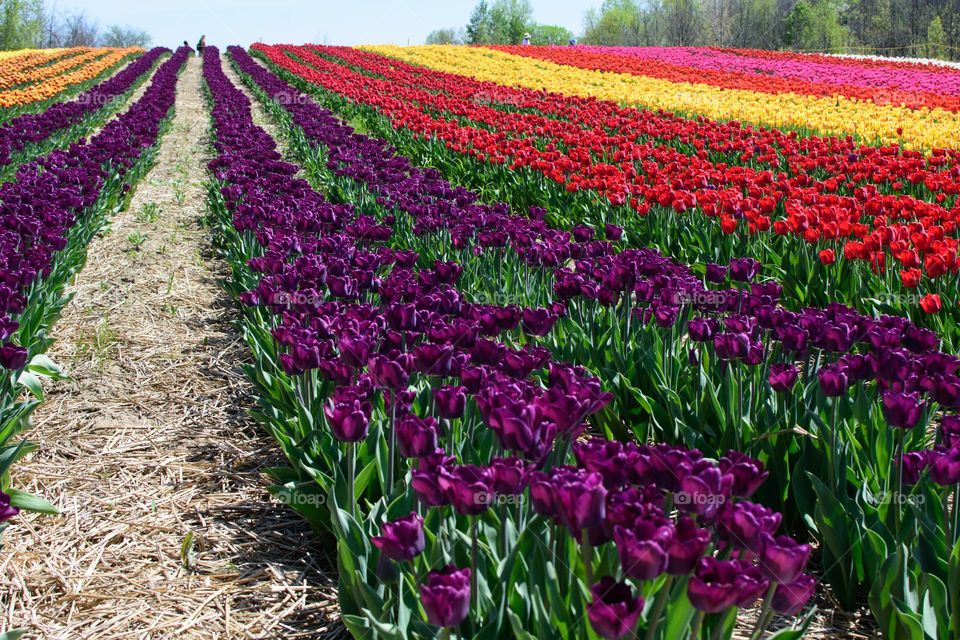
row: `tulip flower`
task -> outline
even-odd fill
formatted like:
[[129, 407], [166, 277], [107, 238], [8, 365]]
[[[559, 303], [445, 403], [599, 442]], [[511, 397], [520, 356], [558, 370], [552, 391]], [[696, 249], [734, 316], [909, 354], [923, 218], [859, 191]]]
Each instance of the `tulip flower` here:
[[779, 584], [773, 594], [772, 603], [773, 610], [784, 616], [795, 616], [800, 613], [813, 594], [817, 581], [811, 575], [802, 575], [790, 584]]
[[433, 393], [434, 401], [437, 412], [442, 418], [449, 419], [456, 419], [462, 417], [464, 413], [466, 400], [466, 388], [462, 386], [444, 386], [435, 388]]
[[384, 523], [381, 527], [381, 536], [371, 536], [371, 542], [385, 555], [391, 559], [399, 562], [411, 560], [422, 552], [425, 547], [425, 539], [423, 529], [423, 520], [417, 513], [412, 513], [391, 522]]
[[799, 544], [792, 538], [788, 536], [780, 536], [774, 537], [768, 534], [764, 534], [760, 559], [760, 566], [766, 576], [779, 584], [793, 583], [800, 575], [805, 567], [812, 548], [806, 544]]
[[688, 584], [688, 596], [692, 605], [696, 608], [706, 613], [717, 613], [727, 610], [737, 602], [742, 596], [742, 587], [740, 580], [744, 567], [739, 561], [724, 561], [708, 557], [700, 560]]
[[429, 622], [440, 627], [449, 628], [458, 626], [467, 618], [470, 609], [471, 593], [471, 568], [458, 569], [452, 564], [443, 568], [429, 572], [420, 587], [421, 601]]
[[735, 451], [729, 451], [718, 461], [720, 472], [733, 476], [733, 482], [730, 490], [732, 495], [743, 498], [749, 498], [769, 476], [769, 472], [764, 469], [763, 463], [745, 454]]
[[928, 314], [934, 314], [940, 312], [942, 308], [942, 303], [939, 294], [927, 294], [921, 299], [920, 304], [923, 311]]
[[9, 370], [18, 370], [23, 369], [27, 362], [28, 354], [26, 349], [12, 343], [7, 343], [0, 346], [0, 366]]
[[778, 392], [786, 392], [793, 388], [798, 378], [799, 370], [793, 364], [787, 364], [775, 363], [770, 365], [770, 372], [768, 376], [768, 380], [772, 388]]
[[676, 533], [668, 548], [668, 562], [666, 570], [670, 575], [684, 575], [691, 572], [703, 555], [710, 540], [710, 532], [706, 529], [700, 528], [690, 517], [681, 517], [676, 526]]
[[587, 609], [587, 614], [594, 631], [606, 640], [618, 640], [632, 635], [642, 612], [644, 602], [642, 598], [634, 596], [629, 584], [618, 582], [611, 577], [605, 576], [591, 588], [592, 599]]
[[413, 415], [407, 415], [400, 418], [393, 427], [396, 429], [397, 443], [401, 455], [410, 458], [419, 458], [433, 453], [437, 448], [437, 430], [436, 421], [431, 417], [420, 417]]
[[17, 515], [20, 510], [16, 507], [11, 506], [10, 501], [10, 496], [4, 492], [0, 490], [0, 523], [2, 523]]
[[889, 425], [896, 428], [911, 429], [917, 424], [923, 410], [923, 406], [919, 400], [919, 396], [916, 392], [910, 393], [901, 393], [889, 391], [883, 393], [882, 397], [883, 413]]
[[956, 444], [950, 449], [933, 456], [929, 467], [931, 480], [936, 483], [943, 486], [951, 486], [960, 483], [960, 444]]
[[817, 373], [820, 387], [824, 394], [829, 397], [837, 397], [846, 393], [848, 386], [848, 378], [846, 372], [835, 366], [829, 365], [820, 369]]
[[368, 410], [358, 399], [353, 401], [337, 404], [329, 403], [324, 406], [324, 414], [333, 434], [338, 440], [349, 443], [362, 441], [366, 437], [369, 425]]
[[675, 533], [673, 525], [666, 518], [655, 520], [639, 519], [631, 529], [621, 526], [614, 527], [614, 537], [624, 574], [638, 580], [652, 580], [667, 570], [668, 562], [668, 551]]
[[491, 460], [490, 465], [492, 476], [492, 485], [495, 495], [517, 495], [523, 492], [527, 481], [530, 465], [518, 458], [510, 457], [499, 457]]
[[475, 516], [487, 510], [492, 503], [493, 498], [492, 477], [491, 471], [487, 468], [470, 465], [459, 465], [448, 468], [441, 468], [438, 479], [439, 485], [443, 491], [446, 499], [459, 514]]

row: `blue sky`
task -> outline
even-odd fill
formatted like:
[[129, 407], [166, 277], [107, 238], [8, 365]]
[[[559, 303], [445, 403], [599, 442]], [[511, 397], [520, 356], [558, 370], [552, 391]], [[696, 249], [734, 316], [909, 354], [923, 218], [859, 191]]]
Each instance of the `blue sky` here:
[[[193, 45], [202, 33], [206, 33], [208, 43], [217, 45], [238, 44], [246, 45], [258, 40], [269, 42], [348, 44], [376, 43], [421, 44], [432, 29], [465, 25], [476, 0], [347, 0], [333, 1], [281, 0], [270, 2], [262, 0], [158, 0], [135, 2], [121, 2], [105, 0], [56, 0], [58, 9], [83, 11], [102, 26], [115, 23], [146, 29], [154, 38], [154, 44], [170, 46], [187, 39]], [[540, 23], [562, 25], [579, 34], [584, 12], [593, 5], [599, 5], [600, 0], [531, 0], [535, 19]]]

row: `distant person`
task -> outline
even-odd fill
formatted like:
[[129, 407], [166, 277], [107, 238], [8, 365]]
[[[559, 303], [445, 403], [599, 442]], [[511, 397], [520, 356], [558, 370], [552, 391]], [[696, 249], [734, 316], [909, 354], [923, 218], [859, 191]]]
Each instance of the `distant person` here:
[[525, 33], [522, 40], [522, 45], [530, 45], [530, 39], [531, 37], [529, 33]]
[[202, 57], [205, 46], [205, 35], [202, 35], [200, 39], [197, 44], [197, 53], [198, 57]]
[[190, 47], [187, 40], [184, 40], [182, 46], [185, 47], [190, 48]]
[[571, 38], [569, 41], [569, 45], [571, 46], [575, 46], [577, 43], [577, 42], [576, 38]]

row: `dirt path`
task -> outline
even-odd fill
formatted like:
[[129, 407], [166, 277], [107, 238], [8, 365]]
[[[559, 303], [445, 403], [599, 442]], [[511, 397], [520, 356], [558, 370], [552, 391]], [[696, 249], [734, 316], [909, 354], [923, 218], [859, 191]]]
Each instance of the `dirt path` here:
[[208, 116], [201, 94], [200, 62], [193, 58], [180, 79], [174, 125], [164, 138], [156, 167], [141, 184], [129, 210], [115, 217], [111, 231], [93, 242], [88, 263], [72, 289], [76, 296], [55, 329], [59, 341], [49, 353], [73, 378], [51, 386], [31, 437], [41, 449], [15, 470], [16, 484], [52, 500], [63, 516], [19, 516], [6, 533], [0, 563], [0, 606], [3, 628], [28, 627], [28, 638], [62, 639], [201, 638], [322, 638], [340, 636], [328, 552], [293, 511], [269, 498], [261, 468], [281, 462], [272, 441], [243, 415], [253, 396], [239, 368], [248, 350], [231, 325], [232, 307], [216, 283], [221, 266], [212, 255], [199, 219], [203, 212]]

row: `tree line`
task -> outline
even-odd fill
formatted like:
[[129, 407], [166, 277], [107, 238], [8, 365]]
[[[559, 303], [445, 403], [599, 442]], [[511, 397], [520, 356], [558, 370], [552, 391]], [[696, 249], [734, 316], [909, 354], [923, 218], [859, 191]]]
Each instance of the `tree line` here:
[[[587, 44], [630, 46], [710, 46], [846, 53], [871, 53], [902, 56], [960, 60], [960, 0], [604, 0], [601, 5], [586, 12], [578, 41]], [[574, 34], [564, 27], [540, 24], [535, 21], [529, 0], [480, 0], [465, 27], [433, 31], [428, 37], [427, 43], [516, 44], [529, 32], [532, 44], [567, 44]]]
[[0, 50], [11, 50], [27, 48], [50, 48], [84, 46], [104, 46], [117, 47], [138, 46], [145, 47], [150, 44], [152, 38], [147, 31], [113, 24], [101, 29], [97, 21], [90, 18], [83, 12], [67, 12], [58, 10], [55, 5], [49, 4], [43, 0], [0, 0]]

